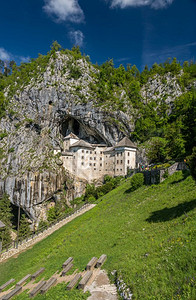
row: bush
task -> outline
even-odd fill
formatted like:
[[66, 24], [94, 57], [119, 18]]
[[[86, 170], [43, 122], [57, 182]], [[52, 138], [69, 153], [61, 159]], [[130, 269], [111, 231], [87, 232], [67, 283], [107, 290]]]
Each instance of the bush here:
[[88, 202], [93, 203], [97, 200], [96, 199], [94, 196], [90, 196], [88, 199]]
[[46, 229], [47, 229], [48, 225], [48, 222], [43, 220], [44, 219], [41, 219], [38, 226], [37, 231], [40, 232]]
[[134, 191], [140, 187], [144, 184], [144, 174], [142, 173], [138, 173], [134, 175], [133, 175], [130, 180], [131, 186], [130, 191]]
[[187, 157], [187, 163], [190, 169], [190, 172], [195, 181], [196, 181], [196, 147], [194, 147], [191, 155]]

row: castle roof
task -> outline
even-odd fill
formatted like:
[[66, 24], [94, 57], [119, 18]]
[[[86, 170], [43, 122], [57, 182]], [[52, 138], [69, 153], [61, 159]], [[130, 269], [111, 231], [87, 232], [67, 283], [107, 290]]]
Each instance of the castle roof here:
[[107, 145], [105, 144], [91, 144], [92, 147], [107, 147]]
[[77, 147], [88, 148], [93, 149], [93, 147], [91, 146], [92, 145], [82, 140], [80, 140], [76, 142], [70, 146], [70, 148]]
[[0, 229], [5, 227], [5, 225], [1, 220], [0, 223]]
[[114, 147], [108, 147], [107, 149], [102, 152], [110, 152], [114, 150]]
[[73, 153], [66, 151], [65, 151], [60, 154], [63, 156], [73, 156]]
[[60, 150], [62, 149], [58, 146], [54, 146], [53, 149], [56, 150]]
[[71, 138], [74, 139], [78, 139], [79, 141], [79, 139], [76, 135], [71, 132], [68, 136], [64, 137], [64, 140], [71, 139]]
[[124, 147], [137, 148], [136, 144], [135, 146], [134, 144], [131, 140], [126, 137], [124, 137], [119, 143], [118, 142], [116, 146], [115, 144], [115, 148], [122, 147]]

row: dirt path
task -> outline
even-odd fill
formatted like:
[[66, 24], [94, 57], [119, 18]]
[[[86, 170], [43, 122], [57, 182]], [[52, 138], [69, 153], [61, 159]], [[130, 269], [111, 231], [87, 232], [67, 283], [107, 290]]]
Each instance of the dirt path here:
[[54, 232], [77, 217], [83, 214], [91, 209], [97, 205], [95, 204], [88, 204], [82, 208], [74, 213], [74, 214], [61, 221], [55, 225], [41, 233], [32, 239], [25, 242], [18, 246], [18, 249], [14, 248], [12, 248], [6, 252], [2, 253], [0, 256], [0, 263], [4, 261], [13, 256], [17, 256], [20, 252], [22, 252], [31, 247], [38, 242], [42, 240]]
[[97, 270], [97, 272], [96, 276], [94, 276], [93, 280], [91, 280], [86, 287], [85, 286], [84, 292], [88, 291], [92, 294], [90, 295], [92, 296], [88, 297], [88, 300], [116, 300], [118, 299], [117, 290], [116, 286], [114, 284], [110, 284], [110, 282], [106, 272], [103, 270]]

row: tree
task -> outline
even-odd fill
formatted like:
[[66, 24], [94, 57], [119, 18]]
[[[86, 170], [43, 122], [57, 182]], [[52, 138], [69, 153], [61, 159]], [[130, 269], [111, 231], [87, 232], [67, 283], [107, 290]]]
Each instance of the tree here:
[[0, 219], [6, 226], [5, 228], [0, 231], [0, 240], [2, 240], [3, 244], [3, 246], [5, 246], [11, 242], [11, 236], [10, 234], [11, 224], [12, 226], [11, 221], [13, 216], [10, 202], [9, 197], [5, 192], [0, 200]]
[[166, 148], [167, 143], [166, 139], [159, 137], [153, 137], [150, 141], [150, 142], [147, 148], [147, 157], [151, 163], [153, 163], [164, 162], [164, 161], [166, 158], [166, 153], [167, 155]]
[[3, 223], [9, 227], [11, 227], [11, 221], [13, 216], [12, 211], [11, 205], [8, 194], [6, 193], [4, 193], [2, 199], [0, 199], [0, 219]]
[[54, 41], [51, 46], [51, 52], [55, 52], [60, 50], [61, 48], [62, 50], [62, 46], [56, 41]]
[[6, 102], [5, 97], [3, 92], [0, 92], [0, 118], [4, 116], [6, 107]]
[[4, 66], [4, 61], [0, 59], [0, 73], [3, 74]]
[[25, 238], [29, 236], [31, 232], [29, 224], [27, 219], [25, 215], [26, 214], [22, 214], [20, 220], [19, 234], [19, 238]]
[[194, 147], [192, 151], [192, 154], [191, 155], [187, 157], [187, 163], [190, 169], [191, 174], [195, 181], [196, 181], [196, 147]]
[[166, 127], [165, 137], [167, 140], [167, 155], [168, 159], [175, 159], [179, 160], [183, 158], [184, 158], [186, 152], [185, 149], [185, 141], [182, 134], [181, 129], [183, 125], [180, 121], [178, 122], [174, 122]]

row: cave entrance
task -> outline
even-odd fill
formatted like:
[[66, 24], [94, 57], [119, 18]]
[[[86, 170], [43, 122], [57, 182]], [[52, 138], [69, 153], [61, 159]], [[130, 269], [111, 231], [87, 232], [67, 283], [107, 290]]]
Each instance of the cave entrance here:
[[62, 122], [61, 133], [64, 137], [68, 135], [68, 134], [72, 132], [73, 133], [77, 135], [78, 136], [79, 136], [80, 130], [80, 123], [75, 119], [70, 117], [66, 119]]
[[102, 137], [98, 134], [94, 128], [91, 128], [86, 125], [85, 125], [76, 119], [71, 116], [69, 116], [62, 121], [60, 128], [60, 132], [63, 136], [64, 137], [71, 133], [72, 132], [73, 133], [81, 139], [82, 139], [88, 142], [93, 143], [105, 144], [105, 143]]

